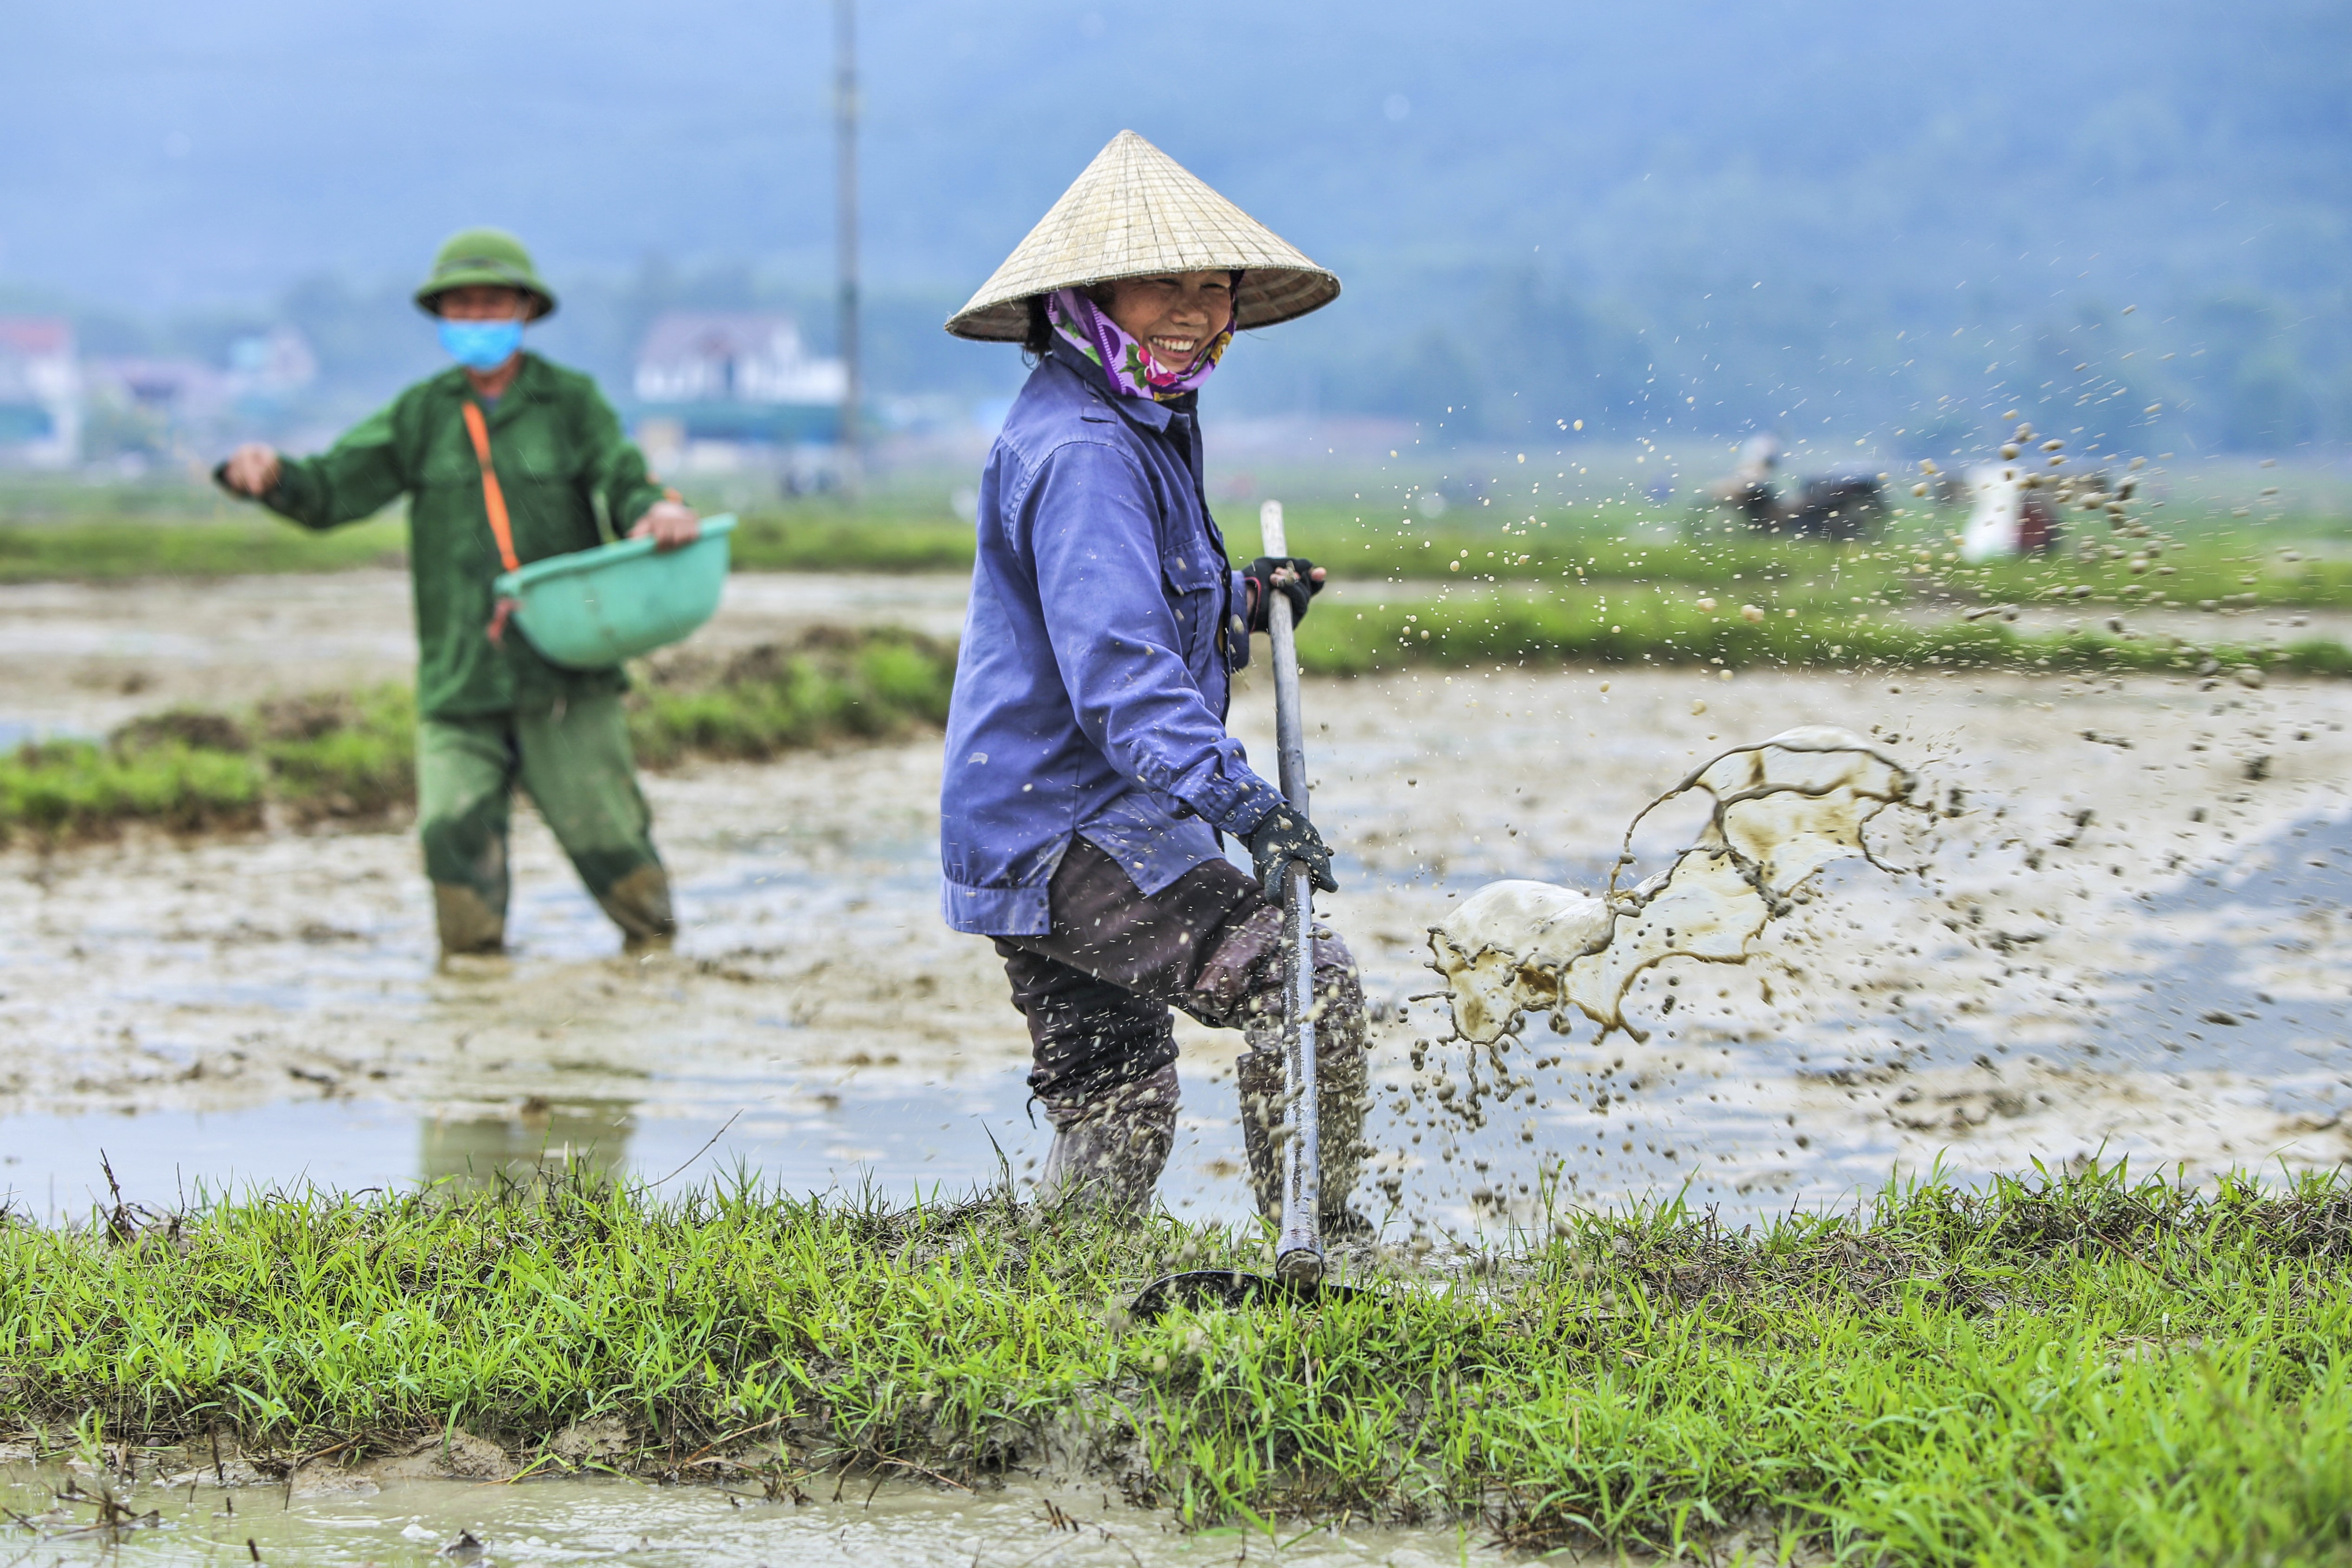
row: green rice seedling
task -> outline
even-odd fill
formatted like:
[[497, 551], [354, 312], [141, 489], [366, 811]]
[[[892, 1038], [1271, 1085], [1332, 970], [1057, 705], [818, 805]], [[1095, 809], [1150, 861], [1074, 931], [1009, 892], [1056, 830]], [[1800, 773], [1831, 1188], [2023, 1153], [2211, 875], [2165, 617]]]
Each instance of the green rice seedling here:
[[42, 839], [105, 836], [135, 821], [181, 833], [258, 827], [263, 789], [262, 773], [255, 758], [246, 753], [195, 747], [177, 739], [163, 739], [121, 749], [71, 739], [29, 743], [0, 757], [0, 842], [23, 835]]

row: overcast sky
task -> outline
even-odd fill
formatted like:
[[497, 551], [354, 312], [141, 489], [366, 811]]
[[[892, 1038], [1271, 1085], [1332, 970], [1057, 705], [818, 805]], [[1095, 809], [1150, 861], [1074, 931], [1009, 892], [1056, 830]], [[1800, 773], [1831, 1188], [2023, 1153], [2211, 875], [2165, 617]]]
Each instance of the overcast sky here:
[[[1946, 289], [1986, 276], [2253, 278], [2275, 287], [2336, 287], [2352, 238], [2352, 7], [2338, 3], [1883, 5], [1849, 0], [1653, 0], [1642, 5], [1526, 0], [1443, 6], [1393, 0], [1166, 8], [1120, 0], [913, 0], [866, 6], [866, 247], [877, 279], [950, 289], [975, 285], [1113, 131], [1138, 129], [1320, 260], [1370, 275], [1544, 251], [1605, 278], [1643, 273], [1867, 275]], [[491, 220], [522, 231], [551, 269], [625, 267], [646, 255], [746, 257], [820, 281], [831, 272], [830, 6], [727, 0], [404, 0], [399, 4], [119, 0], [13, 6], [0, 74], [0, 284], [48, 284], [144, 308], [261, 296], [322, 267], [367, 279], [407, 276], [450, 228]]]

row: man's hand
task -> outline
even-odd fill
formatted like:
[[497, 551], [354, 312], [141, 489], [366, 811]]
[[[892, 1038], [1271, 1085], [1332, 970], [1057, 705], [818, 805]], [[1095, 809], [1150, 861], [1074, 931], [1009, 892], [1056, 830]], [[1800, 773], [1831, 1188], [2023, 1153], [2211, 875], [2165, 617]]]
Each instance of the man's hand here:
[[1307, 818], [1286, 803], [1276, 807], [1244, 840], [1254, 857], [1257, 878], [1267, 894], [1278, 902], [1286, 901], [1288, 883], [1286, 868], [1295, 862], [1308, 870], [1314, 885], [1326, 892], [1338, 891], [1331, 869], [1331, 852]]
[[266, 444], [247, 443], [236, 448], [218, 471], [218, 478], [232, 492], [257, 499], [268, 494], [277, 486], [282, 475], [282, 464], [278, 454]]
[[1243, 570], [1248, 587], [1247, 625], [1253, 632], [1269, 630], [1271, 593], [1278, 589], [1292, 602], [1294, 625], [1304, 621], [1311, 597], [1324, 587], [1326, 570], [1301, 558], [1259, 557]]
[[628, 537], [632, 538], [651, 537], [657, 550], [674, 549], [693, 542], [699, 537], [699, 519], [697, 512], [678, 502], [665, 499], [651, 507], [631, 528]]

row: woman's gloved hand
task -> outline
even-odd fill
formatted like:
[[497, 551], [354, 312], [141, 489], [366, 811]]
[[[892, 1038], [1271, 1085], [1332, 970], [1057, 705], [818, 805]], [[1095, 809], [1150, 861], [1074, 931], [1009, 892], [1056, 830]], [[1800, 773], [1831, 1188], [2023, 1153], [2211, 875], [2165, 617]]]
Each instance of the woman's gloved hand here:
[[[1304, 620], [1312, 596], [1323, 588], [1326, 571], [1302, 558], [1264, 556], [1254, 560], [1243, 570], [1248, 593], [1247, 622], [1250, 632], [1268, 631], [1272, 591], [1278, 587], [1292, 602], [1294, 626]], [[1284, 575], [1278, 583], [1276, 580], [1277, 571]]]
[[1311, 822], [1302, 814], [1286, 804], [1276, 807], [1244, 840], [1253, 855], [1257, 880], [1269, 894], [1278, 900], [1286, 896], [1286, 867], [1294, 861], [1308, 869], [1315, 887], [1326, 892], [1338, 891], [1331, 871], [1331, 852]]

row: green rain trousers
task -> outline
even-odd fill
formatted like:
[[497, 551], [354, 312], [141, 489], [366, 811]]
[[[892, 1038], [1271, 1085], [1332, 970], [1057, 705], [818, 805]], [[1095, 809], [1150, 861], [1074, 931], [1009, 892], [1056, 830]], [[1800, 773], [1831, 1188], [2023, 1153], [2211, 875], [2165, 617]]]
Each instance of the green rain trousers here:
[[650, 838], [650, 813], [635, 781], [625, 716], [617, 693], [580, 692], [546, 708], [473, 717], [425, 717], [420, 721], [416, 765], [420, 829], [444, 953], [497, 952], [503, 945], [509, 891], [508, 844], [511, 793], [518, 782], [528, 792], [589, 890], [634, 949], [671, 937], [675, 929], [667, 880]]

